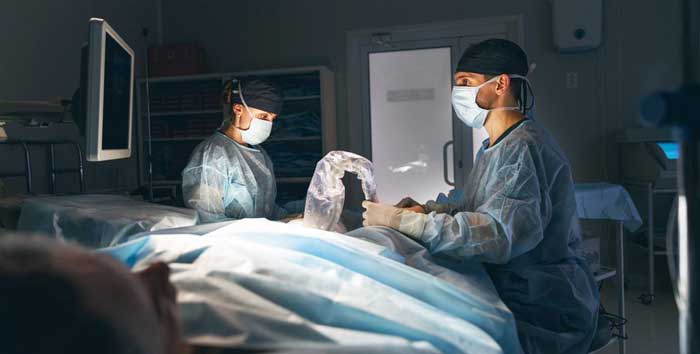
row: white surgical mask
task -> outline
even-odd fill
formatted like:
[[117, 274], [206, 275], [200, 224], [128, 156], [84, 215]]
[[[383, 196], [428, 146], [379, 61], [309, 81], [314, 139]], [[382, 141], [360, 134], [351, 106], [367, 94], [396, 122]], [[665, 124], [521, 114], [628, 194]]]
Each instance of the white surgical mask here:
[[242, 102], [251, 119], [249, 128], [245, 130], [239, 129], [241, 137], [244, 142], [251, 145], [258, 145], [264, 142], [270, 135], [272, 128], [272, 123], [273, 122], [257, 118], [254, 116], [245, 102], [239, 83], [239, 94]]
[[[497, 80], [500, 76], [496, 76], [480, 85], [472, 87], [462, 86], [454, 86], [452, 93], [452, 105], [459, 119], [463, 121], [469, 127], [477, 129], [482, 128], [489, 112], [500, 110], [519, 110], [521, 107], [500, 107], [489, 110], [480, 107], [477, 102], [477, 96], [480, 89], [486, 85]], [[518, 75], [509, 75], [510, 78], [522, 79], [528, 81], [525, 77]]]
[[270, 135], [272, 127], [272, 122], [262, 119], [254, 118], [251, 120], [250, 127], [246, 130], [240, 130], [242, 139], [246, 143], [252, 145], [258, 145], [264, 142]]

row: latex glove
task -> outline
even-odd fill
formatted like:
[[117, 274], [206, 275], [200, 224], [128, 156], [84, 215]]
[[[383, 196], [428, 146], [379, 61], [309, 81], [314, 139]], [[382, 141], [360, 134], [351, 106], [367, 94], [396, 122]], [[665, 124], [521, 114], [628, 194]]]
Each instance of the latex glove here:
[[414, 239], [419, 240], [422, 236], [427, 219], [427, 215], [396, 207], [384, 204], [374, 203], [369, 201], [365, 201], [361, 204], [366, 210], [363, 214], [363, 226], [387, 226], [399, 231]]

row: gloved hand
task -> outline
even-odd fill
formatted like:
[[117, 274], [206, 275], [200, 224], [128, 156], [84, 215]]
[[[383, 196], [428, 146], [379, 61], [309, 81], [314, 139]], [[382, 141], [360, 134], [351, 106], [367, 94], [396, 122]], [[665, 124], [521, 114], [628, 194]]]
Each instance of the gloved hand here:
[[409, 210], [420, 213], [426, 213], [426, 211], [425, 207], [411, 198], [409, 197], [405, 197], [395, 205], [395, 207]]
[[419, 240], [422, 236], [427, 219], [427, 215], [396, 207], [384, 204], [374, 203], [369, 201], [365, 201], [361, 204], [366, 210], [363, 214], [363, 226], [387, 226], [399, 231], [414, 239]]
[[440, 193], [437, 197], [435, 201], [431, 200], [422, 206], [426, 214], [433, 212], [440, 214], [445, 214], [454, 215], [459, 212], [464, 210], [464, 191], [460, 189], [454, 189], [449, 192], [449, 195], [445, 195], [444, 193]]
[[435, 212], [439, 214], [448, 214], [453, 215], [453, 211], [459, 208], [455, 205], [447, 203], [439, 203], [431, 200], [425, 203], [424, 210], [431, 212]]

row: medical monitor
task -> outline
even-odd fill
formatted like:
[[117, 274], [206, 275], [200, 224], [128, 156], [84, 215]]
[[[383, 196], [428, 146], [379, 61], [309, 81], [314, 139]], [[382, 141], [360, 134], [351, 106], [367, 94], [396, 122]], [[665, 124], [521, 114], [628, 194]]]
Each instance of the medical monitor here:
[[666, 158], [670, 160], [677, 160], [679, 156], [678, 145], [678, 143], [674, 142], [657, 142], [656, 144], [663, 152]]
[[96, 18], [91, 18], [89, 24], [89, 37], [88, 44], [83, 56], [84, 73], [86, 77], [82, 79], [86, 86], [85, 96], [86, 104], [86, 145], [88, 161], [102, 161], [126, 158], [131, 156], [132, 143], [134, 75], [134, 52], [106, 21]]

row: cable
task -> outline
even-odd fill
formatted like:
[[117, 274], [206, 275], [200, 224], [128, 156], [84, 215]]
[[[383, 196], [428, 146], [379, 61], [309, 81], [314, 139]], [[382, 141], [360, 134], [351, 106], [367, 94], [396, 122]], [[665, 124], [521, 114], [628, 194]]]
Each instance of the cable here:
[[628, 323], [628, 319], [623, 317], [616, 314], [610, 313], [606, 311], [602, 303], [600, 305], [600, 310], [601, 314], [605, 319], [609, 321], [611, 329], [612, 335], [623, 340], [629, 339], [627, 335], [621, 335], [623, 327]]
[[[153, 187], [153, 177], [152, 154], [152, 146], [151, 123], [151, 111], [150, 107], [151, 103], [150, 96], [150, 84], [149, 80], [150, 74], [149, 66], [148, 45], [146, 45], [145, 52], [145, 62], [146, 72], [145, 85], [146, 99], [145, 97], [146, 105], [147, 133], [148, 148], [147, 149], [148, 175], [148, 195], [151, 202], [154, 200]], [[147, 28], [144, 28], [142, 32], [144, 37], [148, 38], [149, 32]]]
[[531, 111], [534, 107], [535, 103], [535, 98], [534, 91], [532, 88], [531, 84], [527, 81], [526, 80], [526, 85], [530, 93], [531, 101], [531, 103], [529, 107], [525, 107], [527, 111]]

